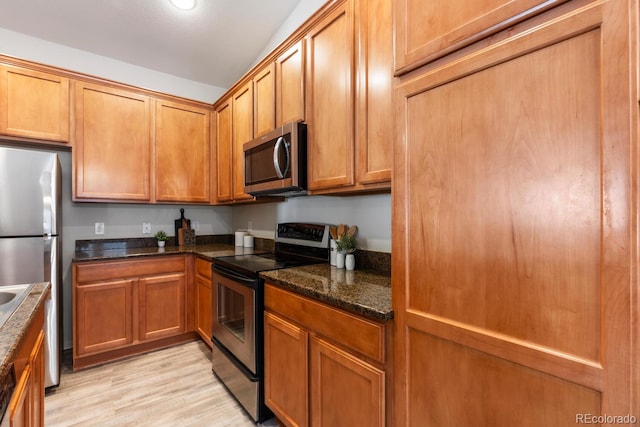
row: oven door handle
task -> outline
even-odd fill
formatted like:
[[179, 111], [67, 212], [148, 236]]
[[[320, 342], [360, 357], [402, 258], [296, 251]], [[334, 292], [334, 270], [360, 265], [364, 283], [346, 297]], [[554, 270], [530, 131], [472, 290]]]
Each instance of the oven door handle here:
[[219, 274], [224, 277], [231, 280], [235, 281], [248, 286], [253, 287], [254, 283], [255, 283], [256, 279], [247, 277], [242, 275], [239, 275], [232, 271], [223, 267], [215, 265], [212, 272]]

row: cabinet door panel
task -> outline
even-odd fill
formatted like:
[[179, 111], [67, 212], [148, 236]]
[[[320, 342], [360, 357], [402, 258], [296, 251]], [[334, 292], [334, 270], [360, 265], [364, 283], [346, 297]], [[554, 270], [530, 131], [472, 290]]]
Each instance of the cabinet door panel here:
[[629, 56], [630, 3], [625, 1], [567, 3], [508, 30], [499, 42], [414, 77], [398, 86], [394, 170], [394, 218], [404, 218], [393, 225], [393, 290], [398, 384], [407, 390], [399, 395], [397, 425], [413, 419], [428, 420], [434, 425], [466, 425], [471, 420], [484, 420], [487, 425], [517, 425], [525, 412], [531, 425], [573, 425], [577, 413], [629, 413], [631, 406], [632, 360], [637, 360], [629, 337], [634, 336], [631, 309], [636, 282], [627, 268], [635, 262], [636, 215], [636, 195], [637, 159], [631, 160], [637, 150], [637, 101], [631, 95], [637, 73], [637, 56]]
[[150, 117], [150, 98], [129, 92], [91, 84], [76, 82], [75, 97], [75, 139], [73, 153], [75, 177], [75, 197], [81, 199], [106, 199], [140, 201], [150, 201], [150, 150], [151, 146]]
[[476, 0], [472, 2], [465, 0], [436, 1], [410, 0], [401, 0], [396, 2], [394, 17], [395, 21], [396, 71], [405, 72], [446, 54], [535, 14], [561, 3], [567, 0]]
[[204, 340], [210, 345], [212, 345], [211, 339], [212, 335], [212, 304], [211, 279], [197, 274], [196, 275], [195, 279], [196, 283], [196, 327], [197, 331], [202, 338]]
[[212, 269], [212, 262], [201, 258], [196, 258], [194, 263], [196, 287], [196, 330], [205, 342], [211, 346], [212, 328]]
[[311, 407], [312, 426], [324, 426], [343, 425], [369, 427], [385, 425], [385, 375], [383, 371], [353, 356], [317, 337], [312, 337], [311, 342]]
[[62, 142], [68, 142], [70, 121], [69, 102], [70, 96], [68, 79], [51, 74], [21, 68], [6, 66], [0, 66], [0, 134]]
[[156, 201], [209, 202], [210, 165], [209, 110], [166, 101], [156, 101], [155, 158], [155, 175]]
[[170, 274], [139, 279], [139, 289], [140, 313], [139, 317], [140, 335], [140, 340], [146, 340], [162, 338], [186, 332], [185, 290], [186, 283], [184, 274]]
[[356, 130], [357, 182], [364, 185], [385, 182], [390, 184], [391, 176], [393, 137], [393, 68], [392, 64], [393, 52], [393, 37], [391, 11], [393, 2], [386, 0], [358, 0], [357, 31], [358, 36], [357, 99], [356, 113], [358, 126]]
[[240, 200], [251, 199], [252, 197], [244, 192], [244, 156], [243, 147], [244, 143], [249, 142], [253, 137], [253, 90], [252, 81], [249, 82], [236, 91], [233, 96], [232, 124], [233, 134], [233, 200]]
[[17, 382], [5, 416], [9, 416], [9, 427], [29, 427], [33, 426], [31, 409], [33, 386], [33, 378], [31, 366], [27, 365]]
[[306, 427], [309, 421], [308, 402], [308, 333], [300, 328], [271, 313], [266, 312], [264, 325], [265, 333], [265, 404], [275, 412], [277, 417], [288, 425]]
[[304, 121], [305, 117], [304, 77], [305, 59], [305, 39], [301, 40], [276, 59], [276, 122], [278, 126], [294, 121]]
[[74, 352], [78, 355], [84, 355], [118, 348], [132, 343], [134, 339], [133, 334], [133, 280], [119, 280], [110, 282], [76, 286], [74, 295], [75, 335]]
[[352, 6], [351, 2], [346, 2], [311, 29], [307, 38], [307, 92], [308, 142], [308, 190], [316, 190], [342, 187], [354, 184], [354, 134], [353, 39]]
[[232, 98], [230, 97], [227, 101], [219, 106], [216, 110], [216, 148], [217, 154], [216, 158], [217, 170], [217, 200], [220, 202], [227, 202], [233, 200], [233, 140], [232, 117]]
[[44, 331], [40, 330], [29, 359], [32, 370], [32, 390], [31, 394], [32, 400], [31, 415], [33, 422], [33, 426], [44, 426], [45, 410], [44, 404], [45, 392], [45, 372], [44, 335]]
[[253, 78], [254, 102], [254, 137], [258, 137], [274, 129], [275, 129], [275, 64], [271, 63], [263, 69], [259, 71], [257, 75]]

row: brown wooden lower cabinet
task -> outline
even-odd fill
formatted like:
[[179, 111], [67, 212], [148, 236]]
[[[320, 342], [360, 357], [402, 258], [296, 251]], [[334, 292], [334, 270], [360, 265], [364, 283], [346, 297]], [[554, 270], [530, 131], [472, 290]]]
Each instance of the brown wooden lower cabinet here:
[[30, 426], [44, 427], [44, 372], [45, 368], [44, 353], [44, 303], [37, 311], [24, 339], [18, 348], [17, 355], [14, 361], [14, 371], [17, 382], [8, 409], [9, 425], [13, 427]]
[[12, 399], [9, 407], [10, 427], [27, 426], [32, 425], [31, 408], [31, 397], [33, 386], [33, 377], [31, 367], [27, 366], [23, 371], [21, 376], [16, 385]]
[[102, 261], [73, 264], [73, 352], [74, 368], [81, 368], [128, 355], [150, 350], [194, 338], [187, 326], [187, 280], [185, 255], [129, 261]]
[[314, 335], [311, 339], [310, 365], [311, 397], [311, 426], [335, 426], [339, 425], [356, 426], [385, 426], [385, 372], [373, 365], [364, 361], [353, 354], [329, 343], [321, 338]]
[[212, 311], [211, 278], [211, 262], [200, 258], [195, 258], [195, 280], [196, 302], [195, 323], [196, 321], [196, 331], [205, 342], [211, 347], [212, 343], [211, 339], [212, 335]]
[[300, 327], [285, 320], [275, 314], [266, 312], [264, 325], [265, 335], [265, 403], [286, 426], [307, 426], [309, 415], [308, 361], [309, 357], [308, 346], [308, 332]]
[[289, 426], [383, 426], [387, 424], [386, 396], [389, 371], [387, 367], [389, 361], [386, 355], [387, 325], [357, 316], [266, 283], [265, 295], [265, 402], [282, 424]]

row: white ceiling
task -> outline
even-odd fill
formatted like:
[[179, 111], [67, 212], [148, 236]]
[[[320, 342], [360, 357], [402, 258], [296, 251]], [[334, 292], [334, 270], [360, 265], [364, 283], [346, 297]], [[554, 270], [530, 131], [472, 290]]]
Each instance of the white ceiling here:
[[0, 27], [13, 31], [179, 77], [227, 89], [250, 68], [267, 43], [301, 0], [197, 0], [196, 8], [190, 11], [181, 11], [173, 7], [168, 0], [0, 0]]

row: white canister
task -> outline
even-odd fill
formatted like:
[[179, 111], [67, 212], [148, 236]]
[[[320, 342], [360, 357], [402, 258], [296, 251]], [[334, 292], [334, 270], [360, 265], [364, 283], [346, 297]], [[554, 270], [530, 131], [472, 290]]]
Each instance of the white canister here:
[[243, 238], [243, 246], [246, 248], [253, 248], [254, 246], [254, 236], [250, 235], [245, 235]]
[[344, 268], [345, 266], [345, 253], [341, 252], [338, 252], [336, 256], [336, 267], [340, 269]]
[[244, 244], [244, 237], [247, 233], [244, 231], [236, 231], [235, 234], [235, 246], [243, 246]]
[[355, 269], [355, 257], [353, 253], [350, 253], [346, 255], [345, 260], [345, 265], [346, 269], [351, 271]]
[[335, 266], [336, 266], [337, 243], [336, 240], [332, 239], [330, 241], [330, 265]]

